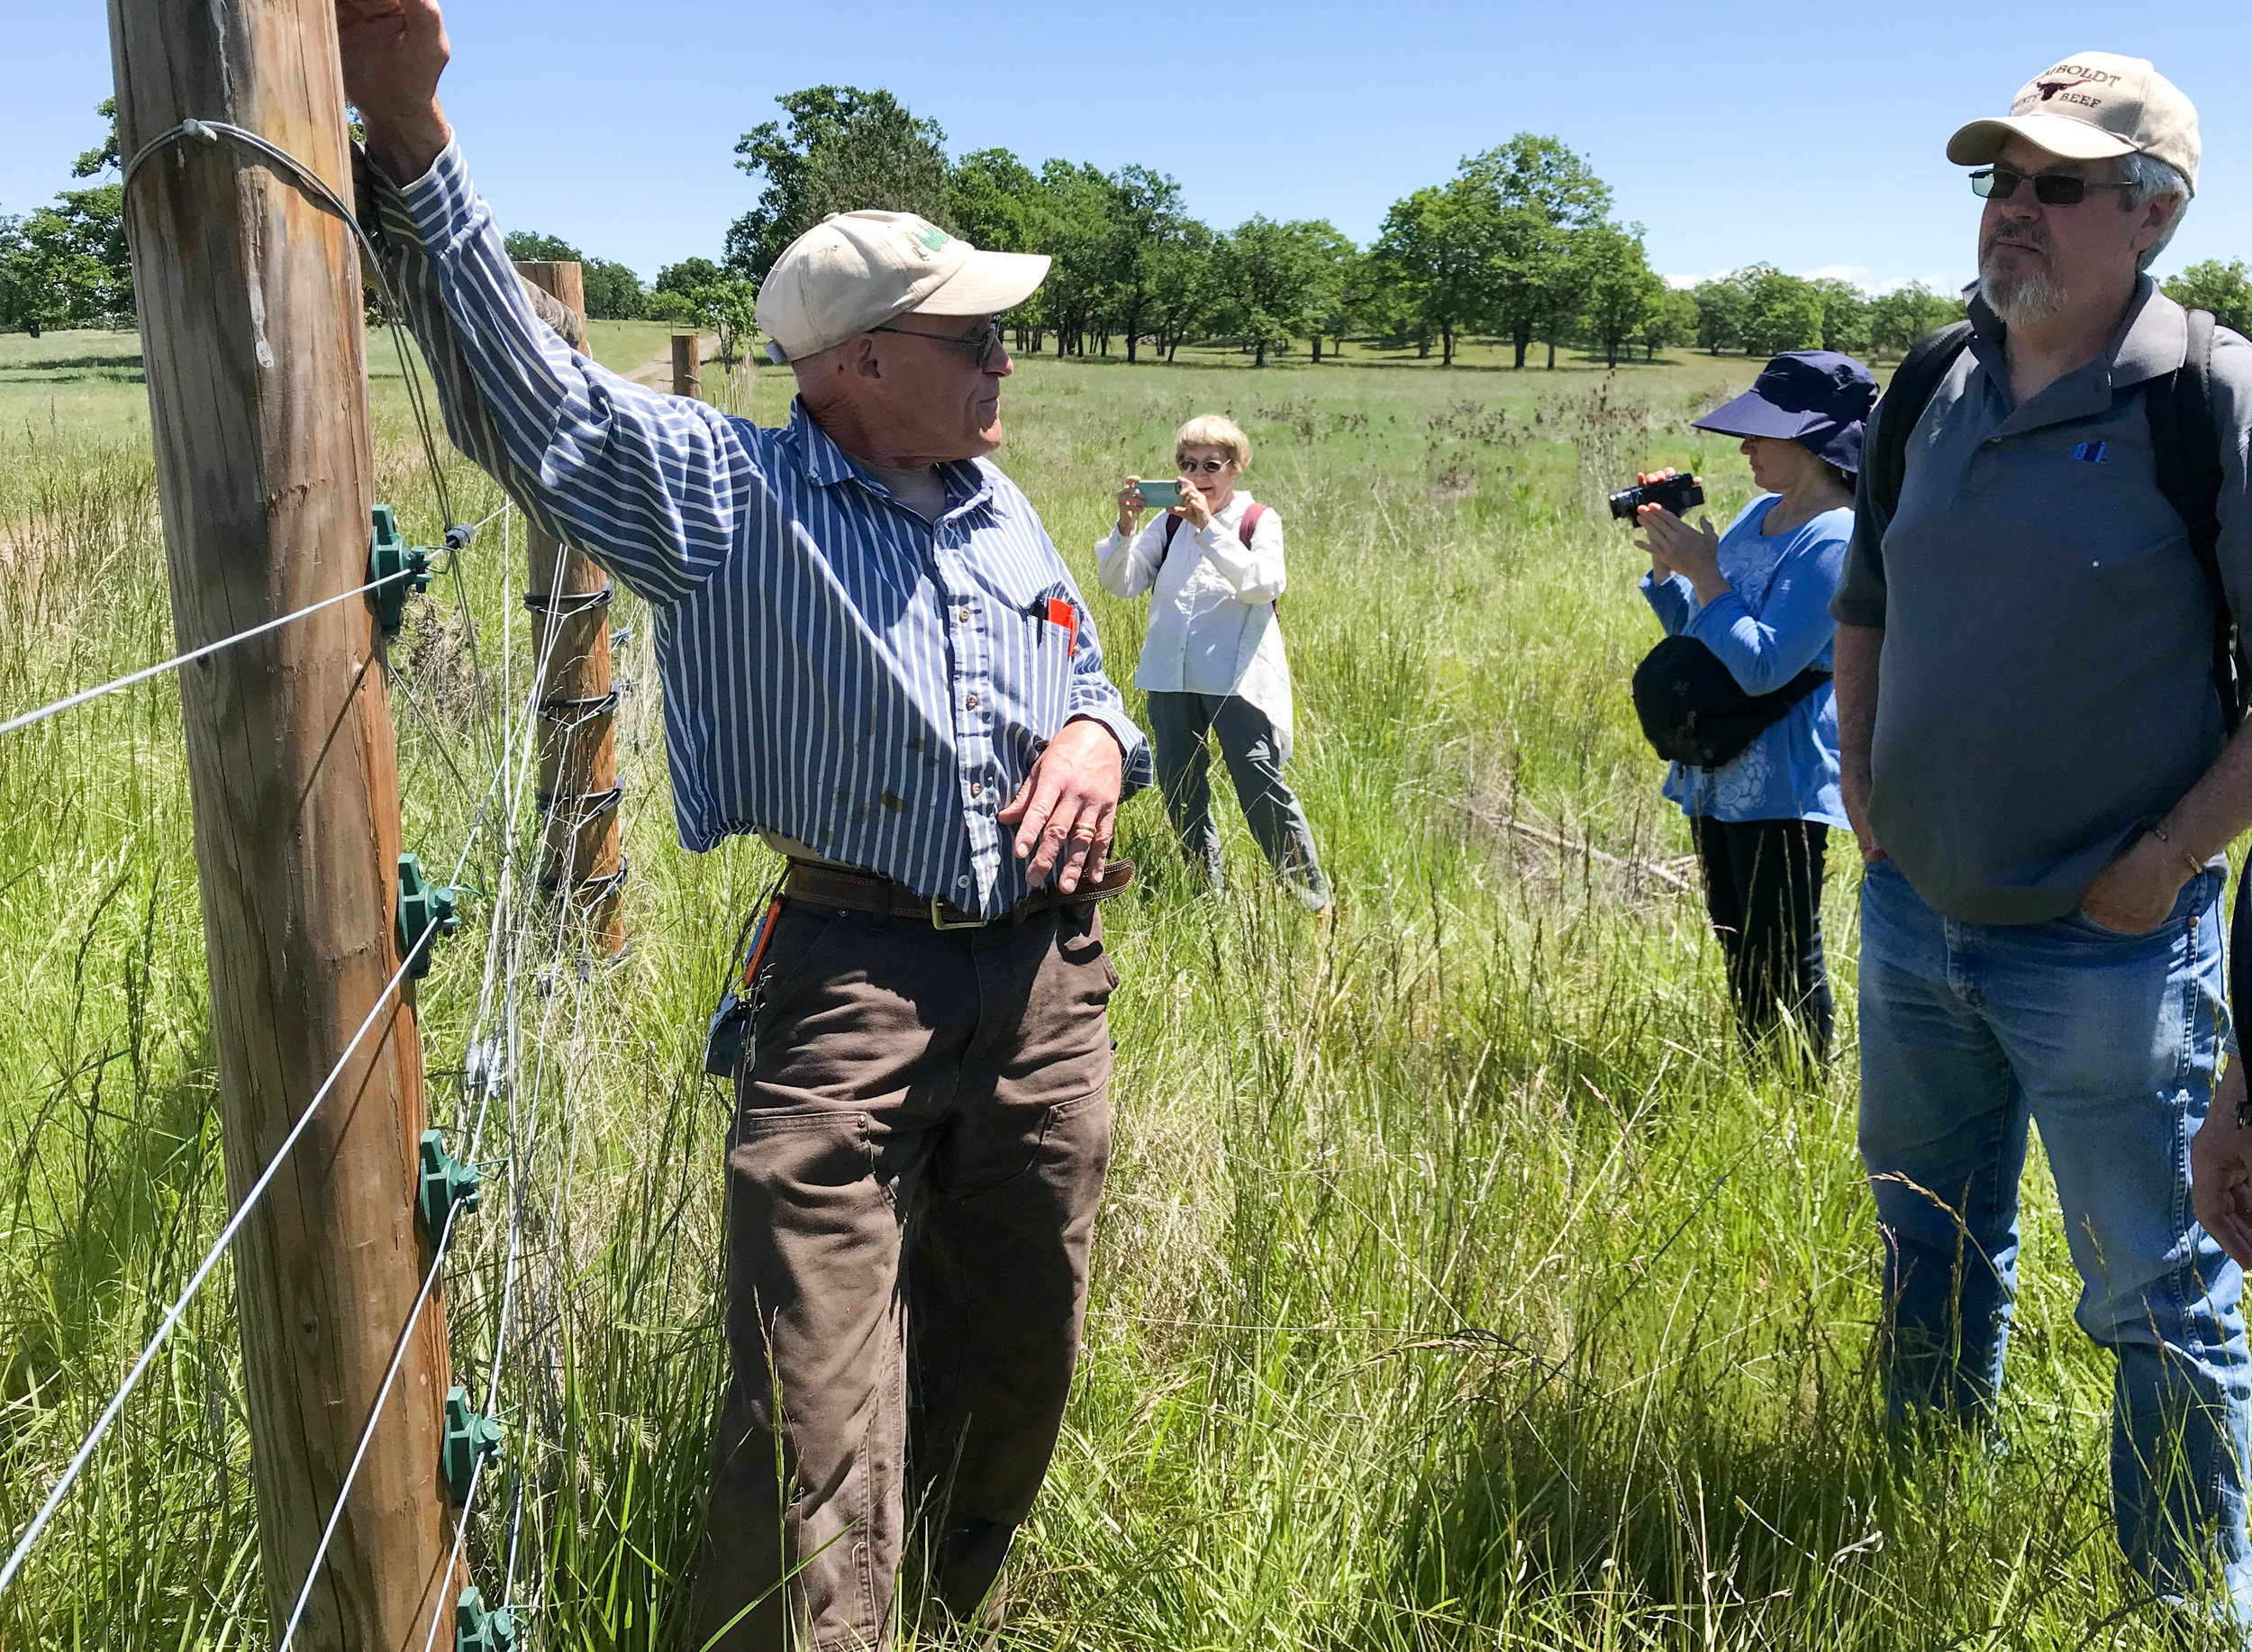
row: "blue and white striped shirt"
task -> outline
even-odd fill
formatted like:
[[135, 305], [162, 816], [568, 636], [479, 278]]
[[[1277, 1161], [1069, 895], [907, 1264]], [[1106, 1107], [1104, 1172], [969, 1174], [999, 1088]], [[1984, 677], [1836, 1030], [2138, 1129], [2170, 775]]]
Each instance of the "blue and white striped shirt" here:
[[[736, 831], [770, 831], [985, 917], [1002, 913], [1029, 892], [1009, 830], [995, 819], [1050, 738], [1070, 719], [1094, 718], [1121, 741], [1129, 794], [1149, 781], [1149, 749], [1105, 673], [1091, 619], [1064, 563], [1021, 489], [985, 459], [944, 466], [947, 507], [935, 524], [911, 512], [796, 407], [786, 427], [767, 429], [627, 381], [572, 350], [536, 316], [455, 145], [422, 177], [402, 188], [373, 181], [387, 264], [437, 380], [449, 434], [546, 532], [585, 551], [652, 604], [677, 827], [687, 848], [704, 851]], [[1050, 601], [1068, 603], [1076, 627], [1051, 623]]]

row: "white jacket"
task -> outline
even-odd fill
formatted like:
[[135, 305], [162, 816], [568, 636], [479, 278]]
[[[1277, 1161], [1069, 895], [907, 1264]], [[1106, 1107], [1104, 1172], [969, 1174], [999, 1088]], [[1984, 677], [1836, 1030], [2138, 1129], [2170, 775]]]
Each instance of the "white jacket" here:
[[1286, 585], [1282, 523], [1270, 506], [1256, 523], [1248, 549], [1240, 537], [1240, 524], [1253, 498], [1240, 488], [1205, 529], [1195, 531], [1182, 522], [1165, 549], [1170, 513], [1160, 513], [1128, 541], [1113, 531], [1096, 546], [1099, 584], [1108, 593], [1126, 599], [1152, 592], [1152, 611], [1134, 682], [1144, 690], [1239, 696], [1266, 714], [1276, 731], [1279, 757], [1286, 759], [1292, 741], [1294, 708], [1291, 682], [1275, 605]]

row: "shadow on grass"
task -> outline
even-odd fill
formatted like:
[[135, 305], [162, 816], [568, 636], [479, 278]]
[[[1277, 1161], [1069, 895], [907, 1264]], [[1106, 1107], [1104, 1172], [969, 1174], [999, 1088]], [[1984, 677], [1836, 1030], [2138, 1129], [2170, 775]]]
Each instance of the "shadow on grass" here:
[[0, 377], [14, 382], [33, 382], [60, 374], [131, 369], [130, 378], [136, 383], [144, 378], [142, 357], [137, 352], [129, 354], [77, 356], [25, 362], [0, 368]]
[[[1722, 1360], [1683, 1376], [1675, 1355], [1625, 1381], [1521, 1362], [1476, 1405], [1485, 1415], [1439, 1462], [1413, 1498], [1389, 1585], [1357, 1635], [1357, 1644], [1419, 1645], [1414, 1625], [1440, 1617], [1507, 1638], [1534, 1627], [1557, 1645], [1906, 1647], [2161, 1644], [2172, 1626], [2112, 1549], [2100, 1456], [2080, 1449], [2071, 1415], [2027, 1424], [2027, 1454], [2004, 1461], [1963, 1430], [1943, 1430], [1905, 1440], [1885, 1432], [1873, 1371], [1821, 1339], [1791, 1339], [1766, 1366], [1792, 1371], [1796, 1392], [1785, 1429], [1748, 1401], [1743, 1362]], [[2086, 1588], [2091, 1567], [2108, 1585]]]

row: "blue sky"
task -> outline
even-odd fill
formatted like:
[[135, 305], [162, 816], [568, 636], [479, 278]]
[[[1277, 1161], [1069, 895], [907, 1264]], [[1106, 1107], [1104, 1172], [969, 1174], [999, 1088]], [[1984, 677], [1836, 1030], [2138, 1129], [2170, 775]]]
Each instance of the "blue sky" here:
[[[1958, 283], [1971, 273], [1974, 199], [1940, 150], [1959, 121], [2003, 110], [2017, 85], [2065, 55], [2094, 48], [2151, 57], [2200, 106], [2207, 164], [2200, 195], [2160, 271], [2213, 256], [2252, 256], [2252, 103], [2238, 82], [2239, 10], [2202, 1], [2119, 10], [2068, 0], [2018, 12], [1902, 0], [1886, 5], [1465, 4], [1410, 0], [1377, 6], [1248, 0], [1198, 12], [966, 1], [943, 14], [888, 0], [775, 6], [724, 0], [460, 0], [448, 10], [456, 56], [444, 89], [473, 169], [505, 227], [543, 230], [641, 270], [719, 248], [726, 225], [755, 195], [731, 154], [737, 136], [774, 113], [775, 94], [826, 81], [885, 87], [945, 128], [952, 150], [1005, 146], [1026, 157], [1151, 165], [1181, 179], [1192, 211], [1224, 228], [1259, 210], [1277, 217], [1325, 217], [1365, 242], [1394, 198], [1449, 175], [1460, 156], [1525, 130], [1556, 134], [1585, 155], [1614, 186], [1620, 216], [1645, 224], [1653, 264], [1673, 277], [1699, 277], [1760, 259], [1878, 285], [1917, 277]], [[99, 132], [92, 112], [112, 78], [104, 8], [86, 0], [11, 7], [11, 95], [0, 103], [0, 212], [26, 211], [66, 184], [68, 163]]]

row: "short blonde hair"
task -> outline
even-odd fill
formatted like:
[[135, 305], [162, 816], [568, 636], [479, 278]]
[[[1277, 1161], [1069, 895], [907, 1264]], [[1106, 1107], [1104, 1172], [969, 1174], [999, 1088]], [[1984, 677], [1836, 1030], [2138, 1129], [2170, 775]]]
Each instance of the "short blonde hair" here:
[[1214, 447], [1227, 449], [1239, 466], [1248, 466], [1251, 449], [1248, 436], [1231, 419], [1221, 414], [1203, 414], [1192, 418], [1176, 431], [1175, 449], [1176, 463], [1182, 460], [1189, 449], [1195, 447]]

